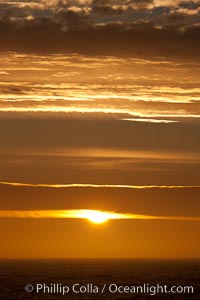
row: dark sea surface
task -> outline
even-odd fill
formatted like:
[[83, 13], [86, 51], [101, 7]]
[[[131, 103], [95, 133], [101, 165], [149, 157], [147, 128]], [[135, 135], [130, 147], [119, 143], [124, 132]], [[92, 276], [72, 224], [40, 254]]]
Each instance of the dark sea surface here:
[[[89, 260], [83, 259], [78, 260], [74, 259], [46, 260], [0, 260], [0, 299], [6, 300], [9, 299], [18, 299], [16, 300], [30, 299], [85, 299], [141, 299], [200, 299], [200, 260], [147, 260], [119, 259], [115, 260], [105, 259], [93, 259]], [[150, 286], [158, 284], [171, 286], [179, 286], [190, 285], [194, 287], [194, 293], [186, 294], [157, 294], [153, 296], [148, 294], [137, 294], [122, 292], [111, 293], [108, 287], [112, 284], [119, 286], [132, 286], [148, 284]], [[61, 293], [43, 293], [43, 291], [36, 292], [36, 284], [45, 284], [49, 287], [56, 283], [58, 287], [69, 286], [69, 292], [63, 296]], [[89, 290], [84, 293], [76, 293], [72, 291], [73, 284], [79, 284], [86, 287], [89, 283]], [[25, 285], [30, 284], [34, 287], [32, 292], [25, 292]], [[98, 288], [98, 293], [92, 292], [96, 285]], [[104, 292], [102, 294], [102, 287], [106, 284]], [[78, 285], [76, 290], [80, 290]]]

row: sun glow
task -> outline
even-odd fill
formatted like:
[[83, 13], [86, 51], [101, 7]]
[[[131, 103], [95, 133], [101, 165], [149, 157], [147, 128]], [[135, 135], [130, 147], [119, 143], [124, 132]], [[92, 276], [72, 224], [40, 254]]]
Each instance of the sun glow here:
[[109, 214], [107, 213], [106, 213], [99, 211], [91, 211], [87, 213], [87, 216], [86, 216], [89, 221], [93, 223], [99, 224], [107, 222], [110, 218]]
[[61, 219], [59, 218], [66, 219], [84, 219], [96, 224], [101, 224], [106, 222], [109, 220], [125, 220], [129, 219], [136, 220], [164, 220], [187, 221], [200, 221], [200, 217], [196, 217], [174, 216], [169, 216], [147, 215], [128, 213], [119, 213], [111, 211], [105, 211], [85, 209], [76, 209], [74, 210], [0, 210], [0, 218], [12, 218], [35, 219]]

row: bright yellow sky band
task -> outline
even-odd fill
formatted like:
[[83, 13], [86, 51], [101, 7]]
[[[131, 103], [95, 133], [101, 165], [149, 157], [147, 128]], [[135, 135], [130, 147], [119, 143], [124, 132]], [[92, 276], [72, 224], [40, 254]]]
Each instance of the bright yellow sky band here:
[[136, 214], [122, 213], [118, 213], [111, 211], [90, 210], [88, 209], [78, 209], [74, 210], [0, 210], [0, 218], [9, 218], [42, 219], [52, 218], [59, 219], [87, 219], [95, 223], [102, 223], [108, 220], [113, 219], [122, 219], [143, 220], [163, 220], [186, 221], [200, 221], [200, 217], [191, 217], [169, 216], [158, 216], [144, 215]]

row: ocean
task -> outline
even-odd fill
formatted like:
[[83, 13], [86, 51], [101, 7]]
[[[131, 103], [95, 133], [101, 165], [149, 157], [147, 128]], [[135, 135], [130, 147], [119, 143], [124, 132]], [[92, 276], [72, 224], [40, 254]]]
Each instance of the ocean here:
[[[0, 261], [0, 299], [5, 300], [14, 299], [18, 300], [29, 299], [35, 300], [36, 299], [100, 299], [138, 299], [142, 300], [147, 299], [200, 299], [200, 260], [177, 260], [131, 259], [43, 259], [11, 260], [5, 259]], [[163, 286], [167, 286], [167, 293], [163, 292]], [[193, 287], [193, 291], [186, 288]], [[172, 286], [177, 291], [171, 290]], [[139, 293], [135, 292], [138, 287]]]

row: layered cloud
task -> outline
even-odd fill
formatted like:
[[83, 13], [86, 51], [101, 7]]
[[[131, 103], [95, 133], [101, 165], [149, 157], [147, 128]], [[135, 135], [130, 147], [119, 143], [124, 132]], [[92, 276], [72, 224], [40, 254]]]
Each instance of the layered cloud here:
[[[161, 58], [148, 60], [142, 59], [101, 56], [91, 57], [80, 55], [20, 55], [16, 53], [2, 53], [1, 71], [0, 76], [1, 80], [0, 87], [0, 111], [6, 113], [51, 113], [60, 113], [71, 118], [107, 119], [140, 122], [169, 123], [174, 122], [197, 121], [200, 117], [200, 108], [199, 104], [200, 90], [198, 84], [199, 63], [194, 61], [189, 62], [180, 60], [172, 61]], [[162, 78], [162, 72], [166, 74]]]

